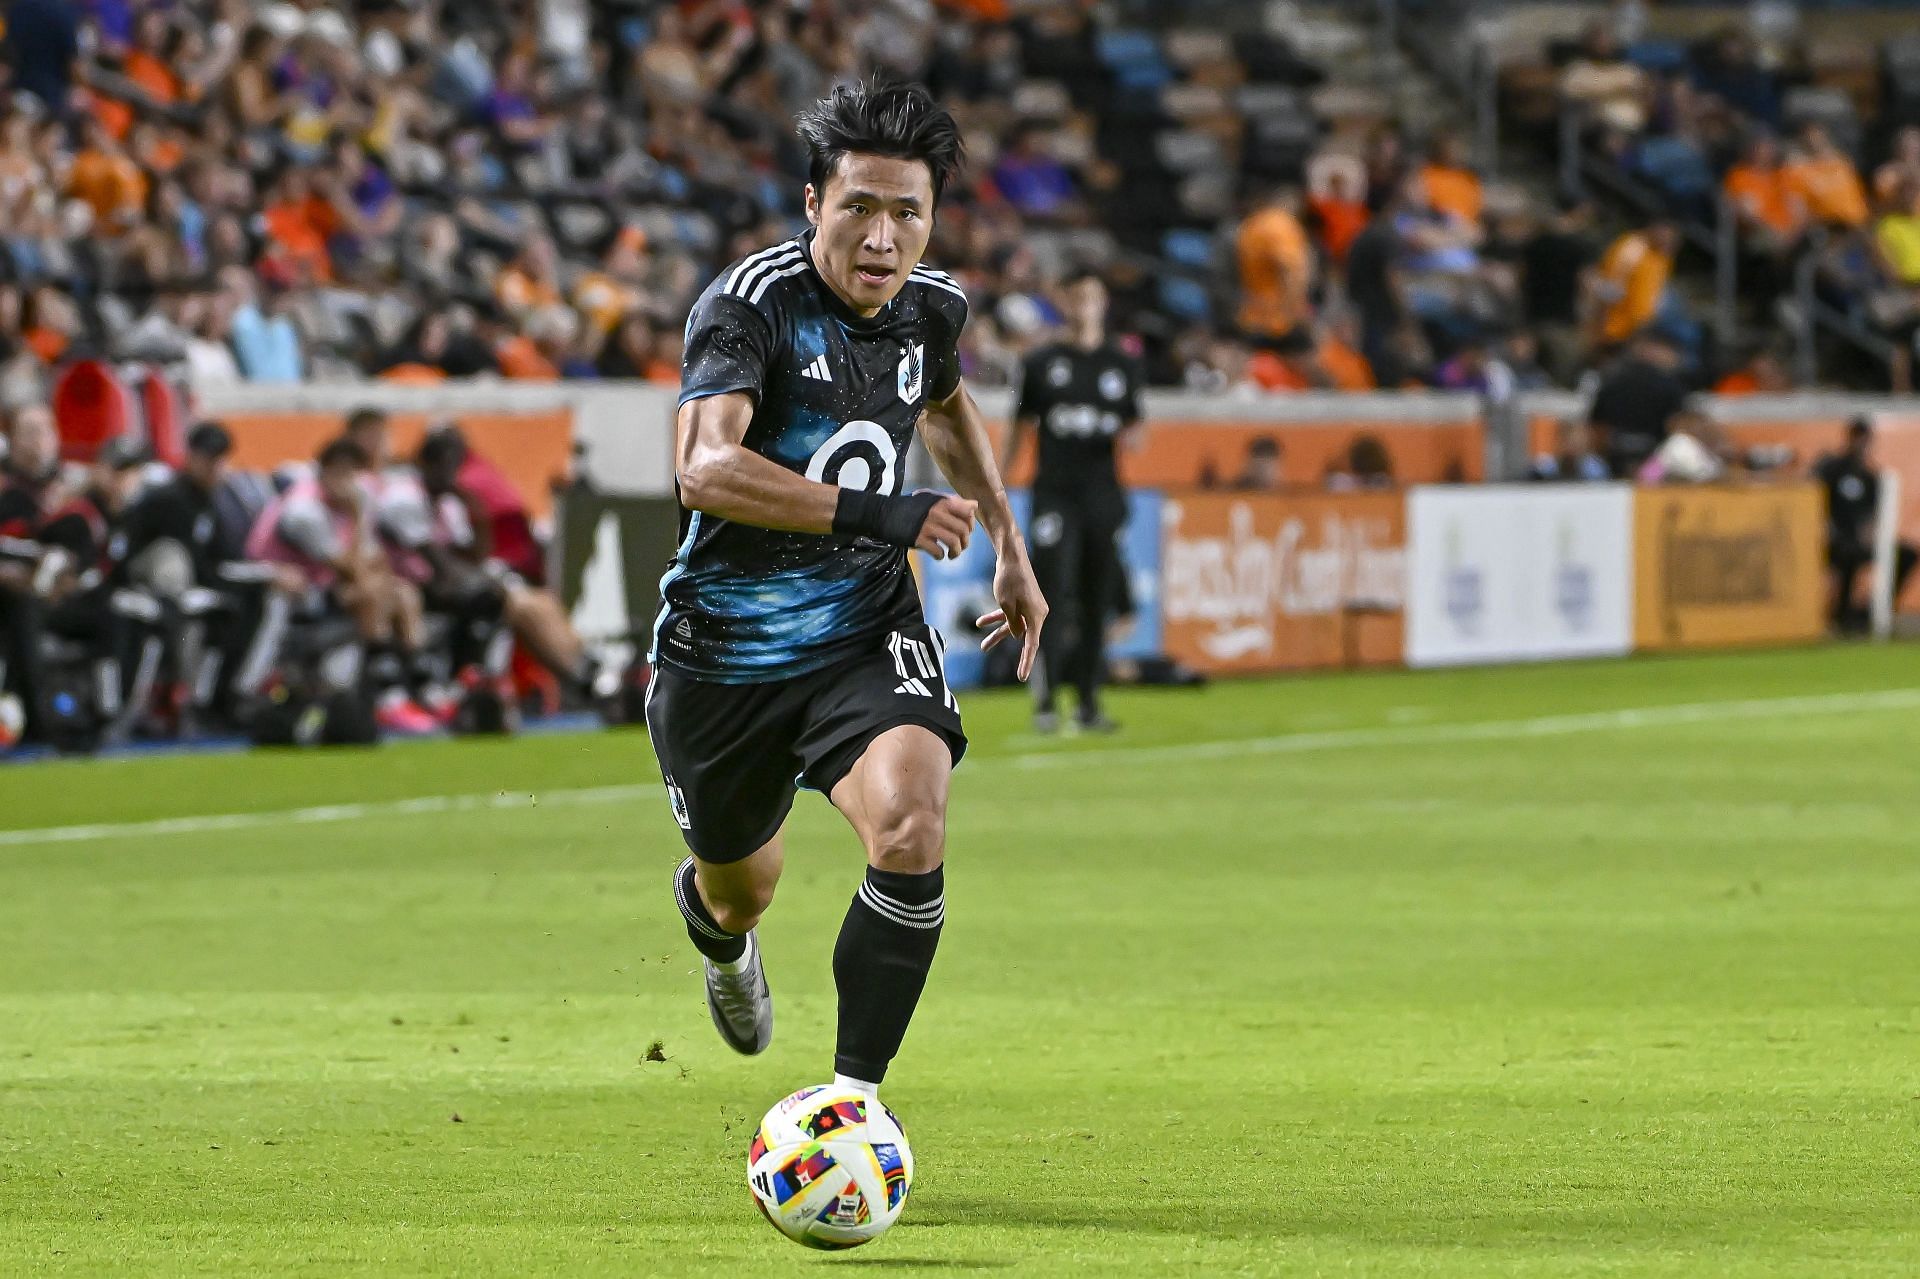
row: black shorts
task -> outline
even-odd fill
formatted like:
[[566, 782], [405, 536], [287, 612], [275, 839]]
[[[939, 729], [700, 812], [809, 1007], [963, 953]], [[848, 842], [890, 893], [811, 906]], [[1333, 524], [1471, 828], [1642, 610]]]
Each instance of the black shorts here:
[[692, 852], [704, 862], [727, 863], [745, 858], [772, 839], [789, 813], [798, 785], [829, 794], [879, 734], [902, 724], [921, 724], [944, 738], [957, 765], [967, 747], [957, 702], [945, 682], [941, 640], [926, 624], [914, 624], [875, 637], [873, 651], [785, 681], [739, 684], [697, 680], [661, 664], [649, 686], [645, 717], [673, 813]]

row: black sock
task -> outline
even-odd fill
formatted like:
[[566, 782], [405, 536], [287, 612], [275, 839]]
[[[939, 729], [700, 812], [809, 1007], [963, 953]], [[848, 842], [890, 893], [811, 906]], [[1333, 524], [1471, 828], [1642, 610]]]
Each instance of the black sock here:
[[844, 919], [834, 954], [833, 968], [839, 996], [839, 1024], [834, 1071], [878, 1085], [901, 1043], [921, 993], [936, 950], [944, 917], [943, 868], [918, 875], [870, 868]]
[[728, 963], [739, 960], [745, 952], [747, 943], [745, 934], [731, 934], [721, 928], [700, 897], [695, 882], [694, 859], [688, 856], [675, 871], [674, 882], [676, 902], [686, 922], [688, 933], [695, 947], [706, 957], [720, 963]]

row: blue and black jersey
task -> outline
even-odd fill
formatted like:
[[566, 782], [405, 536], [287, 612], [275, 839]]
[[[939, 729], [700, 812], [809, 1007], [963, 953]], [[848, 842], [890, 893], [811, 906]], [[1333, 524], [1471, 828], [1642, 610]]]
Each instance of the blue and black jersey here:
[[[738, 261], [717, 276], [694, 306], [687, 325], [680, 404], [722, 393], [745, 392], [756, 405], [743, 445], [812, 480], [878, 493], [901, 494], [909, 446], [925, 402], [950, 397], [960, 378], [957, 342], [967, 314], [966, 296], [948, 275], [916, 266], [895, 298], [873, 318], [861, 318], [833, 294], [811, 265], [812, 231]], [[863, 538], [773, 531], [682, 509], [680, 545], [661, 583], [663, 604], [654, 629], [652, 659], [696, 678], [736, 684], [780, 680], [818, 669], [868, 648], [875, 637], [920, 620], [920, 606], [905, 549]]]

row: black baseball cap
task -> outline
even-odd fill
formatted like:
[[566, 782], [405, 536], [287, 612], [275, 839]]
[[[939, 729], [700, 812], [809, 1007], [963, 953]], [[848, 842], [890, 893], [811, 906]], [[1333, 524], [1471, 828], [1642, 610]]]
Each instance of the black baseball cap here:
[[229, 432], [217, 422], [203, 422], [191, 428], [186, 439], [186, 446], [189, 453], [216, 458], [223, 457], [231, 451], [233, 442]]

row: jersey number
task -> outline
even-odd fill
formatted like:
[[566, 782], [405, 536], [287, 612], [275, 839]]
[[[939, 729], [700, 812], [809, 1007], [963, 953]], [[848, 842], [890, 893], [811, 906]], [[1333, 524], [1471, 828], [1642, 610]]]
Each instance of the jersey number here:
[[889, 433], [876, 422], [857, 420], [843, 426], [824, 442], [810, 458], [806, 472], [807, 479], [865, 492], [890, 494], [896, 492], [897, 449]]
[[933, 631], [933, 646], [900, 632], [893, 632], [887, 640], [901, 681], [894, 691], [899, 694], [938, 698], [948, 708], [958, 710], [957, 701], [946, 684], [939, 632]]

